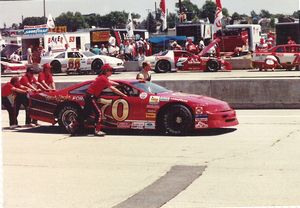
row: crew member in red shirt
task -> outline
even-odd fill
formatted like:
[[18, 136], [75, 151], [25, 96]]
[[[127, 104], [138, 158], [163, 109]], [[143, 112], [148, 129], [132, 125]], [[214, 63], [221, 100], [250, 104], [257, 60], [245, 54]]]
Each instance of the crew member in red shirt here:
[[114, 92], [119, 95], [124, 97], [128, 97], [126, 95], [113, 86], [113, 85], [117, 85], [117, 83], [112, 81], [107, 78], [112, 75], [113, 69], [109, 64], [104, 64], [101, 69], [101, 72], [97, 78], [93, 81], [87, 90], [86, 94], [84, 98], [85, 104], [84, 106], [82, 120], [80, 121], [80, 125], [83, 125], [84, 121], [93, 113], [95, 114], [95, 118], [94, 122], [95, 128], [95, 136], [103, 136], [106, 134], [105, 133], [101, 131], [102, 126], [101, 125], [101, 111], [98, 106], [97, 104], [97, 100], [100, 96], [102, 92], [105, 88], [109, 88]]
[[39, 73], [38, 78], [38, 82], [47, 90], [55, 90], [55, 84], [53, 80], [53, 77], [51, 71], [51, 65], [48, 63], [47, 63], [43, 65], [43, 71]]
[[[25, 120], [25, 126], [29, 127], [33, 127], [37, 124], [33, 124], [30, 117], [28, 108], [29, 106], [29, 100], [25, 94], [17, 93], [16, 98], [16, 119], [18, 116], [21, 105], [23, 105], [25, 109], [25, 115], [26, 113]], [[36, 78], [34, 76], [34, 72], [32, 68], [28, 67], [25, 74], [21, 77], [20, 82], [21, 85], [26, 87], [32, 90], [33, 91], [38, 91], [38, 90], [34, 85], [38, 86], [39, 87], [43, 90], [46, 90], [41, 84], [37, 82]], [[35, 123], [36, 123], [36, 121], [32, 121]], [[18, 125], [18, 120], [17, 123]]]
[[1, 96], [2, 104], [6, 109], [8, 111], [9, 117], [9, 121], [10, 129], [13, 129], [17, 127], [17, 123], [15, 107], [14, 106], [11, 102], [8, 97], [13, 95], [15, 93], [26, 94], [28, 89], [25, 87], [20, 85], [19, 78], [15, 76], [11, 78], [10, 82], [9, 82], [5, 84], [1, 87], [1, 91], [2, 95]]

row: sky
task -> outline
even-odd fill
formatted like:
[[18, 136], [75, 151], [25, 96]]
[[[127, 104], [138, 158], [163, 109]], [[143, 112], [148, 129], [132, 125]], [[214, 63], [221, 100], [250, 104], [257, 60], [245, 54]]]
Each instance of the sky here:
[[[155, 8], [155, 2], [159, 5], [160, 0], [45, 0], [46, 4], [46, 15], [51, 14], [54, 18], [58, 16], [63, 12], [71, 11], [74, 12], [78, 11], [83, 14], [96, 13], [101, 15], [105, 15], [111, 11], [122, 11], [138, 13], [144, 18], [146, 17], [149, 10], [154, 12]], [[300, 10], [300, 0], [221, 0], [223, 7], [227, 8], [230, 14], [235, 12], [249, 14], [253, 10], [258, 14], [262, 8], [272, 13], [292, 14], [295, 11]], [[0, 0], [0, 27], [3, 27], [5, 22], [8, 27], [13, 23], [21, 23], [22, 17], [39, 16], [43, 16], [43, 0], [30, 0], [18, 1]], [[175, 12], [175, 4], [179, 0], [166, 0], [167, 8], [169, 12]], [[191, 0], [192, 3], [197, 4], [200, 9], [206, 0]]]

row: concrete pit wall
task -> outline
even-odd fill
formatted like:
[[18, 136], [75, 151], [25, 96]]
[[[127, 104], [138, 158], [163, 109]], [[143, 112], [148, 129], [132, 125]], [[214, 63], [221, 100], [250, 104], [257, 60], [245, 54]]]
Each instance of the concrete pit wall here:
[[[206, 95], [212, 97], [223, 100], [229, 103], [233, 108], [238, 109], [300, 109], [300, 79], [242, 79], [237, 80], [196, 80], [152, 81], [174, 91], [179, 91], [187, 93]], [[62, 88], [74, 83], [57, 83], [57, 88]]]

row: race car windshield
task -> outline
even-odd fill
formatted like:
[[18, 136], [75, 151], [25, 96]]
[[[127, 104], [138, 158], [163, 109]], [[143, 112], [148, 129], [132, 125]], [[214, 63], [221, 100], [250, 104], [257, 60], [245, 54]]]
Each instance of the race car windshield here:
[[89, 51], [86, 51], [81, 53], [85, 54], [84, 55], [88, 57], [95, 56], [95, 54]]
[[165, 51], [164, 51], [154, 54], [154, 56], [165, 56], [168, 52], [168, 50], [167, 50]]
[[133, 84], [133, 85], [139, 89], [140, 89], [148, 93], [160, 93], [169, 92], [171, 91], [159, 85], [155, 84], [151, 82], [135, 82], [131, 84]]

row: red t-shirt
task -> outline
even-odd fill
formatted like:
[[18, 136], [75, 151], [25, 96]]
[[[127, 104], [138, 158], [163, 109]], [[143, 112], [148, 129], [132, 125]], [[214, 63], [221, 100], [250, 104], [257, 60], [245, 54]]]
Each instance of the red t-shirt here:
[[2, 95], [0, 96], [5, 97], [6, 97], [12, 94], [12, 89], [14, 86], [9, 82], [7, 83], [6, 84], [2, 86], [1, 91]]
[[40, 72], [38, 78], [38, 82], [46, 81], [44, 82], [48, 85], [49, 85], [53, 83], [53, 79], [52, 74], [48, 73], [50, 74], [43, 73], [45, 72]]
[[87, 91], [88, 93], [97, 97], [101, 94], [102, 90], [111, 86], [111, 82], [110, 84], [108, 77], [105, 76], [105, 75], [101, 75], [99, 76], [92, 82]]
[[35, 77], [33, 75], [31, 78], [25, 75], [20, 79], [20, 84], [24, 86], [27, 86], [28, 83], [31, 84], [38, 82], [37, 81]]

